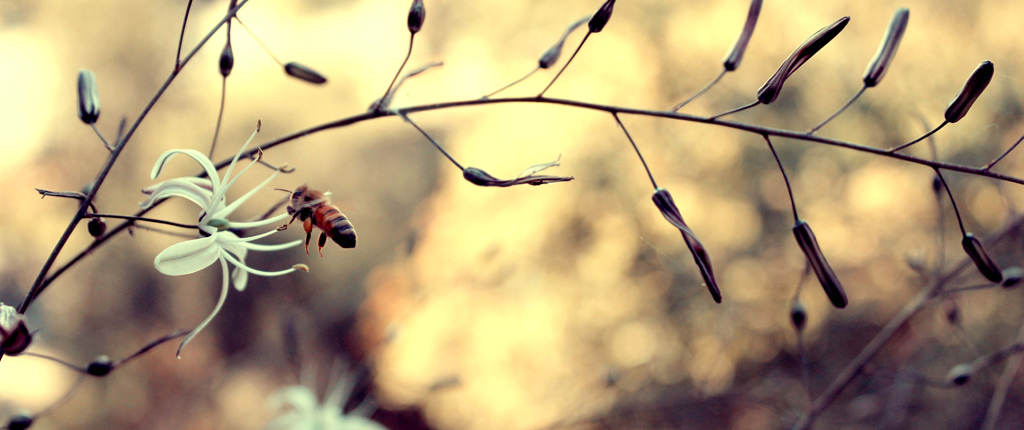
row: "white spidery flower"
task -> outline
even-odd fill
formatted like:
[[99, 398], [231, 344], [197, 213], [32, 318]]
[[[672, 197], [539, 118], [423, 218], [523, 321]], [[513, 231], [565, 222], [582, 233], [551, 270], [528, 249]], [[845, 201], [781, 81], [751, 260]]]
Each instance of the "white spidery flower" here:
[[268, 398], [268, 404], [273, 410], [282, 412], [268, 424], [265, 430], [388, 430], [384, 425], [365, 417], [372, 412], [372, 408], [365, 403], [356, 408], [347, 415], [342, 410], [347, 401], [355, 384], [342, 376], [322, 403], [318, 403], [317, 395], [310, 389], [302, 385], [294, 385], [279, 389]]
[[[249, 274], [264, 276], [279, 276], [299, 270], [308, 271], [306, 266], [298, 264], [284, 270], [268, 272], [252, 268], [244, 263], [248, 251], [275, 251], [289, 248], [302, 244], [301, 239], [277, 245], [257, 244], [252, 242], [275, 233], [276, 229], [252, 236], [242, 238], [228, 230], [254, 228], [278, 223], [290, 215], [283, 214], [256, 222], [232, 222], [227, 219], [238, 207], [271, 181], [277, 175], [276, 171], [262, 183], [230, 204], [226, 203], [226, 192], [238, 178], [257, 162], [258, 158], [245, 167], [235, 177], [230, 177], [239, 158], [259, 130], [259, 124], [257, 129], [237, 153], [221, 179], [214, 164], [208, 157], [196, 150], [184, 149], [169, 150], [158, 158], [150, 175], [154, 179], [159, 175], [167, 161], [177, 154], [187, 155], [200, 164], [209, 178], [184, 177], [174, 178], [142, 190], [151, 196], [141, 204], [142, 208], [148, 208], [158, 201], [170, 197], [182, 197], [198, 205], [201, 209], [198, 227], [201, 237], [171, 245], [156, 256], [154, 263], [157, 270], [167, 275], [176, 276], [194, 273], [219, 261], [222, 269], [223, 279], [220, 296], [211, 314], [186, 336], [176, 352], [179, 358], [183, 347], [213, 319], [224, 304], [230, 282], [239, 292], [245, 289]], [[228, 262], [235, 266], [229, 276]]]

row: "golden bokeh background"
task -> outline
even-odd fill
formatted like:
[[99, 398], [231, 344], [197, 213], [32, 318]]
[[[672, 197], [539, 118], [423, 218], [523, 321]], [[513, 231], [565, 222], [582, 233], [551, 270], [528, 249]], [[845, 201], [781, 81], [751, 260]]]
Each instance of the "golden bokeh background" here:
[[[711, 255], [724, 298], [720, 305], [710, 299], [685, 244], [650, 201], [651, 185], [624, 135], [607, 113], [546, 104], [522, 103], [457, 108], [410, 115], [462, 163], [504, 178], [561, 156], [561, 166], [544, 173], [575, 176], [575, 181], [538, 187], [482, 188], [471, 185], [415, 129], [394, 116], [321, 132], [266, 151], [265, 161], [298, 169], [276, 179], [271, 187], [328, 189], [359, 231], [359, 247], [345, 251], [329, 243], [322, 258], [299, 249], [248, 256], [250, 265], [272, 271], [307, 263], [312, 273], [252, 279], [245, 292], [230, 291], [225, 308], [176, 360], [173, 344], [160, 347], [103, 379], [87, 379], [69, 400], [39, 420], [33, 428], [261, 429], [275, 414], [265, 404], [272, 391], [296, 382], [284, 343], [286, 322], [294, 320], [301, 339], [302, 373], [315, 374], [320, 394], [334, 382], [329, 370], [337, 358], [363, 369], [381, 421], [392, 429], [693, 428], [769, 429], [790, 427], [808, 403], [788, 309], [806, 263], [790, 232], [792, 219], [781, 176], [759, 135], [673, 120], [622, 115], [660, 186], [668, 189]], [[741, 68], [683, 111], [708, 116], [752, 101], [759, 86], [806, 36], [842, 16], [852, 16], [844, 32], [791, 77], [777, 102], [734, 115], [728, 119], [803, 131], [822, 121], [859, 89], [863, 72], [897, 7], [911, 9], [909, 28], [886, 78], [819, 134], [884, 149], [922, 134], [919, 113], [934, 125], [967, 76], [984, 59], [996, 63], [996, 78], [965, 119], [935, 135], [941, 159], [980, 167], [1023, 134], [1024, 58], [1018, 29], [1024, 3], [1012, 0], [767, 2]], [[75, 117], [75, 75], [82, 68], [96, 72], [103, 109], [98, 128], [111, 138], [122, 115], [133, 121], [172, 69], [185, 1], [0, 0], [0, 191], [5, 208], [0, 227], [0, 302], [19, 303], [77, 206], [33, 190], [75, 191], [90, 183], [108, 155], [92, 131]], [[926, 282], [907, 261], [936, 262], [940, 243], [935, 225], [943, 221], [946, 265], [964, 257], [948, 198], [939, 210], [928, 168], [823, 145], [775, 138], [801, 210], [848, 291], [850, 306], [834, 310], [813, 278], [800, 294], [810, 317], [804, 337], [812, 391], [819, 394], [868, 341]], [[311, 65], [330, 79], [321, 87], [290, 79], [239, 25], [231, 28], [236, 67], [227, 82], [226, 109], [215, 160], [230, 156], [262, 119], [258, 143], [360, 112], [381, 95], [407, 50], [407, 0], [252, 0], [238, 15], [280, 59]], [[154, 255], [181, 239], [142, 229], [114, 239], [56, 280], [27, 314], [37, 338], [31, 350], [82, 364], [103, 353], [118, 358], [175, 329], [195, 327], [214, 305], [221, 275], [216, 268], [181, 277], [166, 277], [152, 268]], [[952, 301], [936, 301], [904, 328], [877, 357], [878, 375], [858, 378], [819, 419], [818, 428], [977, 428], [1000, 372], [988, 371], [958, 390], [925, 386], [913, 374], [941, 378], [951, 366], [1012, 343], [1024, 317], [1017, 290], [988, 290], [954, 296], [963, 318], [961, 331], [942, 317]], [[547, 96], [646, 109], [666, 109], [715, 78], [744, 21], [748, 1], [620, 1], [605, 31], [593, 35]], [[408, 81], [395, 96], [393, 107], [478, 98], [524, 75], [571, 22], [596, 10], [601, 1], [425, 0], [427, 15], [408, 67], [444, 60], [445, 65]], [[222, 85], [216, 62], [225, 37], [221, 29], [183, 70], [132, 139], [96, 198], [102, 213], [134, 214], [156, 157], [172, 147], [209, 151]], [[6, 357], [0, 364], [0, 418], [21, 410], [37, 412], [64, 395], [76, 374], [36, 357]], [[980, 235], [997, 230], [1024, 207], [1022, 187], [950, 172], [948, 177], [968, 229]], [[223, 17], [227, 1], [195, 1], [184, 37], [186, 53]], [[532, 96], [543, 88], [583, 37], [576, 32], [555, 69], [543, 71], [501, 95]], [[1011, 389], [1000, 423], [1007, 429], [1024, 420], [1024, 391], [1019, 380]], [[196, 216], [189, 203], [169, 202], [149, 215], [187, 223]], [[244, 206], [241, 218], [259, 216], [282, 196], [268, 188]], [[1021, 263], [1020, 235], [991, 250], [1003, 267]], [[68, 260], [92, 240], [83, 227], [73, 235], [57, 264]], [[271, 170], [254, 168], [239, 183], [231, 199], [265, 179]], [[1021, 154], [1014, 152], [995, 170], [1024, 177]], [[165, 176], [196, 173], [197, 165], [175, 159]], [[269, 241], [302, 238], [295, 226]], [[981, 279], [973, 270], [957, 284], [973, 285]], [[923, 142], [908, 153], [929, 156]]]

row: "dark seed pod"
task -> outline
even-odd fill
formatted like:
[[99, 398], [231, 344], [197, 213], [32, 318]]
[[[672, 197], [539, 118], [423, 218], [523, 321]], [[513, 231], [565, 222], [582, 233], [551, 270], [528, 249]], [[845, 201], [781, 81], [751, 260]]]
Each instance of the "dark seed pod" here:
[[87, 365], [87, 373], [92, 376], [103, 377], [110, 373], [113, 369], [113, 362], [107, 355], [102, 355], [97, 357]]
[[802, 332], [806, 325], [807, 317], [806, 309], [798, 299], [796, 299], [791, 302], [790, 315], [791, 323], [797, 332]]
[[953, 367], [947, 375], [947, 381], [954, 385], [960, 386], [969, 382], [973, 372], [973, 365], [966, 363], [962, 364], [959, 364]]
[[33, 423], [33, 419], [27, 415], [19, 414], [11, 417], [8, 423], [6, 428], [10, 430], [25, 430], [30, 428]]
[[225, 77], [229, 76], [233, 68], [234, 63], [233, 50], [229, 41], [225, 46], [220, 55], [219, 60], [219, 70], [222, 76]]
[[539, 67], [542, 69], [548, 69], [559, 59], [565, 42], [569, 35], [584, 23], [588, 21], [590, 17], [583, 17], [570, 25], [556, 44], [555, 44], [542, 54], [539, 60]]
[[596, 33], [601, 32], [609, 20], [612, 14], [615, 2], [615, 0], [606, 0], [605, 2], [593, 16], [588, 23], [590, 33]]
[[842, 31], [849, 21], [849, 17], [843, 17], [815, 33], [801, 44], [759, 90], [757, 94], [758, 101], [763, 104], [770, 104], [777, 98], [786, 80], [801, 66]]
[[95, 75], [92, 71], [83, 69], [79, 71], [77, 84], [78, 96], [78, 116], [85, 124], [93, 124], [97, 121], [100, 114], [100, 103], [98, 95], [97, 83]]
[[997, 283], [1003, 281], [1003, 275], [996, 263], [993, 261], [984, 248], [980, 240], [971, 233], [967, 233], [962, 240], [963, 247], [968, 255], [981, 273], [989, 280]]
[[965, 116], [973, 104], [985, 89], [990, 82], [994, 74], [994, 65], [989, 61], [983, 61], [975, 70], [953, 100], [949, 103], [944, 114], [946, 121], [950, 123], [956, 123]]
[[907, 26], [909, 18], [909, 9], [905, 8], [900, 8], [894, 15], [891, 20], [886, 34], [874, 57], [866, 69], [863, 80], [866, 87], [874, 87], [881, 81], [888, 69], [896, 53]]
[[1019, 284], [1024, 276], [1024, 271], [1021, 267], [1017, 266], [1013, 266], [1003, 270], [1002, 272], [1003, 280], [1001, 285], [1005, 288], [1011, 288]]
[[959, 307], [955, 301], [951, 300], [945, 300], [943, 303], [943, 308], [947, 321], [952, 325], [957, 326], [961, 323], [962, 319], [961, 314]]
[[847, 297], [840, 281], [828, 263], [820, 249], [815, 236], [809, 225], [804, 220], [798, 220], [793, 229], [794, 235], [801, 249], [807, 258], [819, 281], [833, 305], [838, 308], [844, 308], [848, 302]]
[[943, 193], [943, 188], [942, 181], [937, 174], [933, 176], [932, 187], [933, 192], [937, 197], [941, 197]]
[[724, 68], [729, 71], [733, 71], [737, 69], [744, 55], [756, 25], [762, 5], [763, 0], [752, 0], [748, 13], [747, 19], [745, 23], [742, 31], [731, 52], [724, 58]]
[[287, 74], [295, 78], [314, 84], [322, 84], [327, 82], [326, 78], [316, 71], [304, 65], [294, 62], [290, 62], [285, 65], [285, 70]]
[[94, 218], [89, 221], [87, 225], [89, 234], [93, 237], [99, 237], [103, 235], [106, 230], [106, 226], [105, 222], [98, 218]]
[[421, 29], [425, 19], [425, 8], [422, 0], [414, 0], [409, 11], [407, 23], [409, 31], [413, 34], [418, 33]]
[[710, 259], [704, 246], [684, 221], [669, 191], [663, 188], [658, 188], [653, 195], [652, 199], [659, 210], [670, 224], [679, 229], [686, 243], [694, 258], [705, 284], [716, 303], [721, 303], [721, 294], [714, 275]]

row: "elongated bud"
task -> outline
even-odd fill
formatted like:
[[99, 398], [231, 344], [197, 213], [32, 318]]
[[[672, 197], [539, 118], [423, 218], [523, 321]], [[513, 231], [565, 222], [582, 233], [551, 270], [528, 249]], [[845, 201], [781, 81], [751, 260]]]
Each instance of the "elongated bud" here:
[[790, 315], [791, 323], [797, 332], [802, 332], [806, 325], [807, 317], [806, 310], [799, 299], [795, 299], [791, 302]]
[[596, 33], [601, 32], [609, 20], [612, 14], [615, 2], [615, 0], [606, 0], [604, 4], [599, 9], [591, 18], [588, 25], [591, 33]]
[[100, 114], [100, 103], [98, 95], [97, 83], [95, 75], [92, 71], [83, 69], [79, 71], [77, 84], [78, 96], [78, 116], [85, 124], [93, 124], [97, 121]]
[[971, 75], [960, 91], [947, 107], [944, 115], [947, 122], [952, 123], [956, 123], [965, 116], [973, 104], [985, 89], [993, 77], [994, 71], [994, 65], [989, 61], [983, 61], [975, 70]]
[[745, 23], [742, 31], [731, 52], [724, 58], [724, 68], [729, 71], [733, 71], [737, 69], [744, 55], [755, 28], [762, 6], [763, 0], [752, 0], [748, 13], [747, 19]]
[[1024, 271], [1018, 266], [1014, 266], [1003, 270], [1002, 272], [1003, 280], [1001, 285], [1005, 288], [1011, 288], [1019, 284], [1024, 276]]
[[220, 55], [219, 60], [219, 68], [220, 74], [225, 77], [229, 76], [233, 68], [234, 62], [233, 51], [230, 42], [227, 42]]
[[421, 29], [425, 19], [425, 8], [422, 0], [414, 0], [409, 11], [407, 23], [409, 31], [413, 34], [418, 33]]
[[866, 69], [863, 80], [866, 87], [874, 87], [881, 81], [888, 69], [896, 53], [907, 26], [909, 17], [909, 9], [905, 8], [900, 8], [893, 16], [886, 34], [874, 57]]
[[716, 303], [721, 303], [721, 294], [714, 275], [710, 259], [704, 246], [684, 221], [669, 191], [663, 188], [658, 188], [653, 195], [652, 199], [659, 210], [670, 224], [679, 229], [701, 273], [704, 282]]
[[947, 375], [947, 381], [954, 385], [960, 386], [966, 384], [970, 379], [973, 373], [973, 365], [966, 363], [955, 365]]
[[758, 101], [763, 104], [770, 104], [778, 97], [786, 80], [801, 66], [842, 31], [849, 21], [849, 17], [843, 17], [815, 33], [801, 44], [759, 90], [757, 94]]
[[31, 344], [33, 336], [28, 330], [24, 320], [24, 316], [18, 313], [16, 309], [0, 302], [0, 353], [7, 355], [15, 356], [20, 354]]
[[105, 222], [98, 218], [93, 218], [88, 222], [87, 226], [89, 234], [93, 237], [99, 237], [103, 235], [106, 231], [106, 226]]
[[794, 235], [801, 249], [807, 258], [819, 281], [833, 305], [838, 308], [844, 308], [848, 302], [847, 297], [841, 283], [821, 251], [811, 228], [805, 221], [799, 219], [793, 228]]
[[100, 377], [105, 376], [111, 372], [114, 368], [112, 360], [107, 355], [100, 355], [87, 365], [86, 370], [89, 375]]
[[971, 233], [967, 233], [962, 240], [963, 247], [972, 261], [983, 275], [989, 280], [993, 282], [1001, 282], [1003, 278], [1002, 272], [984, 248], [980, 240]]
[[322, 84], [327, 82], [326, 78], [316, 71], [309, 67], [295, 62], [290, 62], [284, 66], [287, 74], [295, 78], [314, 84]]
[[10, 430], [27, 430], [32, 426], [33, 422], [33, 418], [27, 415], [22, 414], [18, 414], [11, 417], [7, 424], [6, 428]]
[[565, 42], [569, 35], [584, 23], [588, 21], [591, 17], [583, 17], [570, 25], [556, 44], [555, 44], [542, 54], [538, 62], [541, 69], [549, 69], [560, 57]]

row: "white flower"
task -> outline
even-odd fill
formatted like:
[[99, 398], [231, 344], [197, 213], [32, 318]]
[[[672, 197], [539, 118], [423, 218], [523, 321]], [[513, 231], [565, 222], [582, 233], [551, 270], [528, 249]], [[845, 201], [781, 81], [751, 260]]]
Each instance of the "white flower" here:
[[342, 377], [322, 404], [318, 403], [316, 394], [310, 389], [301, 385], [288, 386], [280, 389], [270, 396], [267, 403], [274, 411], [284, 411], [269, 423], [265, 430], [388, 430], [384, 426], [365, 417], [372, 409], [362, 404], [346, 416], [342, 410], [346, 403], [354, 385]]
[[252, 242], [275, 233], [276, 229], [242, 239], [228, 230], [253, 228], [278, 223], [290, 215], [284, 214], [257, 222], [233, 222], [226, 220], [235, 210], [276, 176], [276, 171], [261, 184], [230, 204], [226, 204], [226, 192], [242, 174], [257, 162], [253, 161], [232, 178], [231, 174], [238, 159], [258, 131], [258, 128], [235, 156], [221, 179], [211, 159], [199, 152], [187, 149], [171, 150], [160, 155], [150, 175], [154, 179], [160, 174], [166, 162], [176, 154], [185, 154], [199, 163], [207, 174], [209, 178], [183, 177], [168, 180], [143, 190], [151, 196], [140, 205], [146, 209], [159, 200], [175, 196], [182, 197], [198, 205], [201, 209], [198, 225], [202, 237], [172, 245], [157, 255], [154, 262], [156, 269], [162, 273], [173, 276], [190, 274], [203, 269], [219, 261], [223, 272], [222, 288], [218, 302], [210, 315], [185, 337], [177, 352], [179, 357], [182, 348], [215, 317], [224, 303], [228, 290], [229, 281], [228, 262], [235, 266], [230, 276], [230, 281], [239, 292], [245, 289], [249, 273], [264, 276], [279, 276], [299, 270], [306, 270], [304, 265], [296, 265], [288, 269], [272, 272], [258, 270], [245, 265], [246, 254], [250, 251], [276, 251], [299, 245], [301, 240], [275, 245], [256, 244]]

